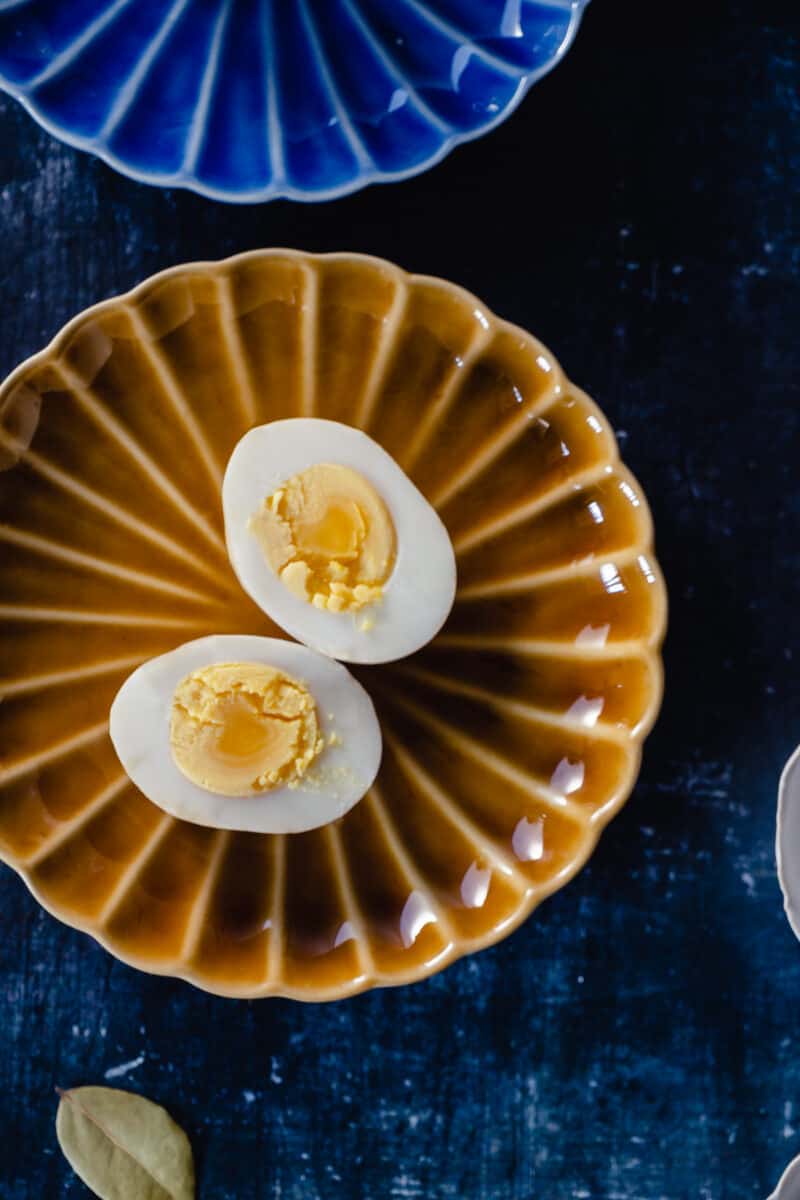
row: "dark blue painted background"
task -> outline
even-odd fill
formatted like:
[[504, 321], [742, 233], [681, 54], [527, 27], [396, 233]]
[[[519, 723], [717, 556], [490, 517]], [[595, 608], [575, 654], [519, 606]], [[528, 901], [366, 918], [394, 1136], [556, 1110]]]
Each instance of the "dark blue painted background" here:
[[608, 413], [651, 500], [672, 603], [665, 706], [632, 801], [608, 831], [588, 869], [506, 942], [418, 986], [313, 1009], [288, 1002], [234, 1003], [134, 972], [41, 912], [11, 871], [0, 870], [0, 1197], [33, 1200], [86, 1195], [55, 1148], [53, 1088], [109, 1079], [158, 1099], [187, 1127], [197, 1152], [201, 1200], [763, 1200], [800, 1142], [800, 950], [783, 918], [773, 859], [775, 789], [780, 766], [800, 734], [800, 644], [798, 640], [800, 464], [800, 253], [791, 214], [800, 183], [798, 6], [757, 0], [670, 5], [594, 0], [573, 52], [507, 125], [418, 180], [319, 208], [282, 204], [241, 210], [134, 185], [50, 140], [10, 101], [0, 105], [0, 372], [37, 349], [76, 311], [171, 263], [273, 244], [370, 251], [472, 287], [500, 314], [534, 330]]

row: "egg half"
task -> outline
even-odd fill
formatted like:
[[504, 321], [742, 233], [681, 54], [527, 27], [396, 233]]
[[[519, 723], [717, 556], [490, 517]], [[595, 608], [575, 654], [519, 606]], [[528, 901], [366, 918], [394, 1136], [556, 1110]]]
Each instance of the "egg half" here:
[[323, 419], [297, 418], [274, 422], [251, 429], [234, 448], [225, 473], [222, 496], [229, 558], [244, 589], [279, 626], [318, 652], [346, 661], [376, 664], [408, 656], [431, 640], [447, 619], [456, 593], [456, 565], [450, 537], [437, 513], [387, 452], [359, 429]]
[[110, 709], [110, 735], [120, 761], [131, 781], [155, 804], [177, 818], [212, 827], [268, 833], [297, 833], [319, 827], [341, 817], [365, 795], [376, 777], [382, 754], [381, 732], [372, 701], [344, 666], [306, 647], [283, 640], [253, 636], [221, 635], [197, 639], [141, 665], [123, 684]]

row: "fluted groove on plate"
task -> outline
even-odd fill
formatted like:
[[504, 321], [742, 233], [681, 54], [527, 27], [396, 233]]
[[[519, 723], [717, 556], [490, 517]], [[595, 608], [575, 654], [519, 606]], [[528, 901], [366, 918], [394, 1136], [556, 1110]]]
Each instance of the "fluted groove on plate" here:
[[176, 819], [166, 813], [162, 813], [156, 823], [135, 855], [124, 868], [105, 900], [97, 918], [97, 925], [100, 929], [107, 927], [128, 896], [131, 888], [140, 877], [176, 824]]
[[270, 902], [269, 935], [266, 946], [266, 984], [273, 988], [278, 987], [283, 974], [282, 965], [285, 914], [284, 910], [286, 881], [286, 835], [280, 834], [270, 837], [273, 857], [273, 876]]
[[215, 833], [213, 845], [203, 882], [193, 902], [178, 958], [181, 963], [191, 962], [204, 932], [204, 923], [213, 900], [214, 893], [221, 870], [232, 839], [232, 830], [219, 830]]
[[[117, 504], [113, 500], [69, 475], [36, 451], [25, 449], [18, 454], [18, 459], [64, 492], [100, 512], [120, 525], [168, 553], [206, 574], [208, 573], [208, 564], [196, 556], [191, 551], [150, 524], [142, 520]], [[10, 447], [10, 442], [0, 436], [0, 445]]]
[[208, 475], [211, 486], [217, 491], [222, 487], [223, 467], [218, 461], [200, 423], [192, 411], [191, 399], [185, 395], [157, 341], [150, 332], [138, 306], [132, 306], [126, 310], [134, 330], [139, 336], [139, 341], [162, 390], [187, 434]]
[[435, 402], [428, 406], [407, 448], [399, 460], [405, 471], [413, 475], [414, 468], [434, 433], [444, 420], [457, 400], [459, 392], [473, 367], [479, 362], [482, 355], [492, 341], [492, 332], [482, 324], [476, 322], [472, 341], [464, 353], [453, 357], [450, 374]]
[[494, 436], [478, 454], [460, 469], [452, 474], [430, 498], [433, 506], [439, 510], [485, 471], [519, 435], [526, 427], [532, 418], [546, 411], [560, 393], [560, 381], [554, 381], [551, 389], [525, 404], [521, 412]]
[[573, 497], [577, 491], [582, 491], [614, 473], [612, 464], [601, 461], [571, 476], [527, 504], [518, 504], [495, 517], [471, 527], [454, 539], [454, 550], [458, 558], [477, 548], [482, 544], [514, 529], [517, 525], [545, 513], [566, 499]]
[[93, 394], [91, 388], [82, 381], [77, 373], [61, 359], [55, 366], [67, 386], [88, 414], [103, 431], [114, 440], [145, 474], [155, 486], [173, 505], [204, 537], [221, 558], [227, 559], [223, 538], [198, 511], [195, 505], [182, 494], [152, 457], [124, 427]]
[[79, 551], [62, 543], [22, 530], [16, 530], [0, 525], [0, 541], [68, 565], [123, 581], [139, 587], [173, 596], [185, 601], [210, 605], [219, 605], [220, 601], [207, 594], [147, 572], [126, 567], [124, 564]]
[[619, 572], [619, 568], [629, 567], [637, 563], [643, 551], [638, 547], [628, 547], [617, 552], [598, 556], [588, 556], [584, 560], [568, 562], [548, 569], [543, 568], [529, 573], [503, 577], [492, 577], [471, 585], [459, 586], [458, 601], [470, 601], [493, 596], [516, 595], [563, 582], [584, 577], [597, 575], [605, 566]]
[[[361, 968], [363, 980], [375, 979], [377, 973], [370, 947], [368, 935], [354, 891], [346, 856], [342, 844], [340, 830], [337, 822], [326, 827], [325, 832], [329, 842], [341, 899], [346, 918], [345, 925], [350, 927], [344, 931], [352, 936]], [[342, 942], [342, 926], [338, 931], [334, 946], [335, 950]]]
[[108, 806], [117, 800], [124, 791], [132, 786], [127, 776], [122, 773], [118, 779], [114, 780], [101, 789], [95, 796], [90, 798], [78, 812], [57, 826], [51, 837], [47, 839], [29, 856], [23, 859], [24, 867], [30, 871], [40, 867], [44, 861], [60, 849], [70, 840], [79, 833]]
[[393, 702], [406, 710], [426, 727], [432, 730], [466, 757], [475, 761], [500, 778], [512, 783], [522, 791], [527, 793], [545, 808], [583, 823], [585, 816], [583, 808], [565, 795], [557, 793], [527, 771], [473, 737], [462, 733], [446, 720], [433, 714], [430, 708], [420, 705], [400, 693], [394, 693]]
[[3, 787], [33, 773], [46, 765], [52, 765], [75, 750], [82, 748], [108, 734], [108, 721], [105, 719], [70, 736], [55, 744], [0, 768], [0, 787]]
[[[436, 924], [444, 945], [437, 956], [448, 953], [457, 942], [453, 928], [443, 908], [416, 868], [400, 836], [390, 815], [380, 785], [375, 783], [365, 799], [372, 806], [388, 850], [410, 886], [409, 896], [420, 896], [427, 910], [426, 919], [431, 920]], [[401, 936], [405, 944], [409, 936], [401, 930]], [[414, 923], [419, 924], [419, 917]]]
[[241, 339], [239, 327], [234, 308], [230, 274], [226, 272], [216, 277], [217, 291], [220, 302], [220, 324], [234, 381], [233, 394], [240, 407], [244, 423], [243, 432], [256, 423], [257, 411], [254, 394], [254, 387]]
[[23, 677], [5, 677], [0, 680], [0, 693], [4, 700], [33, 694], [66, 684], [91, 680], [103, 675], [132, 670], [144, 660], [144, 656], [136, 654], [130, 656], [94, 663], [84, 664], [78, 667]]
[[317, 344], [319, 282], [318, 272], [305, 265], [303, 269], [304, 281], [304, 291], [301, 304], [302, 322], [302, 357], [303, 361], [302, 380], [301, 417], [312, 417], [317, 414], [316, 348]]
[[570, 720], [567, 714], [558, 714], [536, 706], [494, 693], [485, 689], [417, 667], [400, 667], [398, 672], [440, 691], [475, 700], [529, 723], [540, 724], [556, 730], [563, 730], [623, 745], [632, 740], [631, 730], [604, 723], [588, 725], [577, 720]]
[[190, 124], [180, 171], [183, 178], [190, 178], [195, 174], [206, 133], [214, 89], [217, 83], [221, 51], [227, 28], [234, 6], [235, 0], [221, 0], [219, 12], [215, 20], [197, 102]]
[[458, 830], [466, 840], [472, 843], [478, 852], [505, 876], [521, 894], [528, 892], [531, 886], [517, 865], [496, 840], [489, 837], [480, 828], [463, 810], [446, 790], [431, 778], [412, 751], [404, 749], [396, 735], [384, 723], [384, 735], [402, 771], [426, 793], [442, 816]]
[[364, 430], [368, 430], [374, 410], [379, 398], [381, 389], [394, 352], [399, 329], [406, 312], [409, 295], [409, 287], [402, 277], [395, 279], [395, 290], [392, 305], [388, 314], [384, 319], [382, 334], [377, 353], [373, 361], [364, 386], [355, 421], [356, 426]]

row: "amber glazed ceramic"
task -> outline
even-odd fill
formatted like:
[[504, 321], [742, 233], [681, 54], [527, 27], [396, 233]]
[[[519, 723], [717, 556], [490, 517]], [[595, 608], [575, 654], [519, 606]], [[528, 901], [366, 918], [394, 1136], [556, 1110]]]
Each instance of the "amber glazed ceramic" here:
[[[406, 275], [385, 262], [348, 254], [320, 258], [277, 250], [173, 269], [78, 317], [46, 350], [17, 369], [0, 390], [0, 852], [52, 914], [94, 936], [122, 960], [149, 971], [173, 974], [221, 995], [334, 999], [370, 986], [411, 982], [506, 934], [585, 863], [603, 827], [628, 796], [661, 694], [660, 648], [666, 596], [651, 550], [651, 520], [641, 490], [619, 461], [613, 435], [594, 403], [570, 384], [549, 351], [527, 334], [495, 318], [474, 297], [442, 281]], [[440, 512], [456, 547], [460, 586], [452, 616], [435, 642], [409, 660], [358, 671], [378, 706], [386, 749], [377, 785], [342, 821], [307, 834], [282, 837], [217, 831], [174, 820], [143, 797], [123, 774], [107, 735], [108, 705], [135, 665], [186, 640], [216, 632], [278, 633], [243, 594], [227, 562], [219, 491], [227, 456], [250, 425], [312, 413], [363, 427], [396, 458]]]

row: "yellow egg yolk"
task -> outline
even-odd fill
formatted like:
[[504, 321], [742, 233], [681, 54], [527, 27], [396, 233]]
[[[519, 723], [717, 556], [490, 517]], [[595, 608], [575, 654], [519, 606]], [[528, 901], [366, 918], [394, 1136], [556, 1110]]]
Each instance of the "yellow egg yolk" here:
[[296, 786], [324, 747], [313, 697], [303, 683], [267, 665], [255, 663], [231, 663], [206, 666], [191, 673], [175, 689], [171, 713], [170, 742], [173, 759], [182, 773], [197, 785], [209, 791], [228, 796], [254, 795], [282, 786]]
[[293, 476], [267, 498], [248, 521], [248, 529], [256, 537], [270, 566], [293, 594], [321, 609], [337, 612], [356, 611], [381, 599], [383, 588], [394, 566], [396, 534], [387, 507], [372, 485], [360, 473], [341, 465], [317, 464]]

